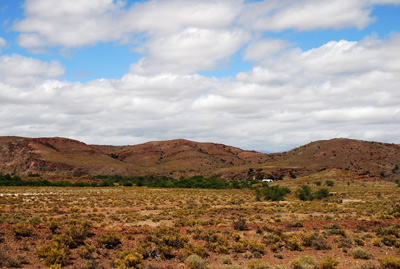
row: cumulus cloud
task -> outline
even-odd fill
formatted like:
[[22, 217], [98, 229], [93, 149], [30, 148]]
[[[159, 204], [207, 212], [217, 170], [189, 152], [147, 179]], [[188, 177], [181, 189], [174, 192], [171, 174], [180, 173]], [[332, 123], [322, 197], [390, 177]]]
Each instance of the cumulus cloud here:
[[[375, 20], [370, 16], [372, 5], [386, 3], [399, 4], [398, 0], [357, 0], [351, 1], [281, 0], [242, 2], [244, 1], [182, 0], [148, 1], [129, 5], [123, 1], [103, 0], [99, 1], [41, 0], [26, 0], [25, 5], [25, 18], [15, 24], [13, 29], [20, 32], [18, 39], [19, 45], [37, 52], [49, 46], [59, 46], [65, 49], [94, 45], [100, 42], [133, 43], [137, 52], [142, 53], [142, 58], [132, 65], [129, 73], [116, 80], [99, 79], [84, 83], [56, 80], [65, 73], [65, 68], [58, 62], [47, 62], [19, 55], [0, 55], [0, 135], [15, 134], [29, 136], [65, 136], [91, 143], [114, 144], [132, 144], [156, 140], [180, 138], [224, 143], [248, 149], [275, 151], [286, 150], [313, 140], [343, 137], [394, 142], [399, 142], [400, 132], [397, 127], [400, 123], [400, 93], [397, 88], [400, 83], [400, 35], [393, 34], [387, 41], [372, 36], [359, 41], [342, 40], [329, 42], [317, 48], [303, 51], [287, 41], [274, 38], [263, 38], [262, 31], [277, 31], [292, 29], [301, 31], [325, 28], [364, 27]], [[237, 74], [234, 78], [205, 77], [195, 73], [201, 70], [212, 70], [227, 59], [243, 48], [243, 59], [254, 64], [251, 70]]]
[[0, 135], [13, 133], [30, 136], [49, 136], [60, 135], [79, 139], [88, 143], [131, 144], [149, 141], [179, 138], [225, 143], [248, 149], [280, 151], [315, 140], [342, 137], [394, 142], [398, 142], [399, 132], [397, 127], [400, 122], [400, 95], [398, 88], [400, 81], [400, 55], [396, 49], [400, 44], [400, 36], [394, 35], [386, 41], [371, 37], [358, 42], [342, 41], [328, 43], [318, 48], [306, 51], [295, 49], [283, 50], [279, 56], [259, 63], [253, 70], [238, 74], [235, 80], [210, 78], [195, 74], [144, 74], [130, 73], [118, 80], [95, 80], [85, 83], [73, 83], [47, 79], [57, 77], [64, 70], [57, 64], [46, 63], [20, 56], [1, 57], [2, 70], [13, 70], [12, 65], [5, 67], [4, 62], [13, 61], [20, 66], [34, 66], [23, 70], [36, 70], [35, 73], [17, 73], [12, 77], [19, 78], [26, 76], [35, 77], [37, 82], [34, 86], [1, 80], [0, 113]]
[[65, 69], [60, 63], [55, 61], [49, 62], [43, 62], [39, 60], [15, 54], [10, 56], [4, 55], [0, 57], [0, 81], [6, 84], [18, 86], [25, 85], [34, 85], [40, 83], [44, 80], [49, 79], [54, 79], [64, 75]]
[[279, 39], [275, 39], [269, 38], [271, 39], [265, 39], [256, 41], [251, 43], [246, 49], [243, 56], [244, 60], [259, 61], [270, 57], [276, 54], [282, 50], [290, 46], [290, 42]]
[[19, 38], [19, 45], [29, 48], [43, 46], [79, 47], [87, 45], [93, 45], [98, 42], [117, 41], [125, 42], [133, 38], [132, 35], [139, 33], [151, 34], [157, 36], [179, 32], [187, 27], [204, 28], [219, 28], [229, 26], [238, 12], [238, 1], [186, 1], [182, 0], [150, 1], [143, 3], [137, 3], [129, 7], [125, 7], [126, 2], [109, 0], [93, 1], [77, 1], [61, 0], [56, 2], [49, 0], [27, 0], [24, 7], [25, 13], [25, 19], [14, 24], [14, 30], [22, 32]]
[[217, 63], [227, 58], [234, 53], [248, 40], [249, 36], [244, 32], [240, 30], [213, 30], [193, 28], [188, 28], [177, 34], [153, 39], [146, 43], [145, 46], [147, 49], [146, 56], [139, 63], [132, 66], [132, 71], [140, 73], [149, 72], [162, 72], [181, 73], [179, 72], [192, 73], [201, 70], [210, 70], [216, 67]]
[[332, 28], [337, 29], [347, 27], [352, 27], [363, 28], [373, 21], [373, 18], [369, 17], [371, 10], [371, 2], [362, 0], [347, 1], [345, 0], [330, 0], [326, 1], [310, 0], [299, 0], [293, 1], [289, 0], [279, 1], [276, 0], [272, 1], [257, 1], [246, 6], [245, 10], [241, 13], [240, 22], [244, 24], [251, 29], [259, 31], [279, 31], [287, 29], [294, 29], [302, 31], [307, 30]]

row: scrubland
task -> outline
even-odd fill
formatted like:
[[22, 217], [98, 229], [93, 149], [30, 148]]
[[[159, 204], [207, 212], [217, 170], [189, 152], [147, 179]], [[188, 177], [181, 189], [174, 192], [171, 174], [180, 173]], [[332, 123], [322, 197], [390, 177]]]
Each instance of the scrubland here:
[[[400, 189], [395, 183], [362, 181], [352, 182], [334, 181], [333, 186], [325, 186], [325, 181], [309, 177], [283, 180], [270, 185], [281, 184], [292, 191], [281, 201], [265, 201], [263, 197], [256, 199], [256, 192], [251, 189], [231, 189], [225, 190], [130, 187], [12, 187], [0, 187], [0, 267], [47, 268], [232, 268], [400, 268]], [[303, 185], [309, 186], [314, 193], [321, 185], [329, 190], [329, 197], [307, 201], [300, 200], [295, 192]]]

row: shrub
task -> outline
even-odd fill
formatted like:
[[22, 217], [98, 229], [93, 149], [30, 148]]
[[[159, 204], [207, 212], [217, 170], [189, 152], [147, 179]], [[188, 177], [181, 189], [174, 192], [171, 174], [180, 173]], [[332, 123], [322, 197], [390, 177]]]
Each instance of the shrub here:
[[355, 247], [357, 248], [354, 248], [350, 251], [350, 255], [354, 257], [352, 258], [359, 259], [366, 259], [366, 260], [370, 258], [370, 256], [367, 251], [359, 247]]
[[256, 198], [257, 200], [261, 200], [261, 198], [264, 198], [266, 200], [276, 201], [280, 201], [284, 200], [284, 197], [291, 192], [288, 188], [284, 187], [274, 186], [270, 187], [266, 186], [267, 187], [263, 187], [256, 190]]
[[262, 260], [253, 260], [249, 262], [246, 267], [248, 269], [269, 269], [272, 267], [269, 264]]
[[193, 254], [195, 254], [199, 256], [204, 258], [205, 257], [209, 256], [206, 249], [203, 247], [199, 245], [187, 244], [189, 245], [185, 245], [183, 249], [181, 254], [182, 254], [184, 258], [185, 258]]
[[382, 266], [383, 268], [388, 269], [399, 269], [400, 267], [400, 258], [399, 258], [392, 256], [385, 256], [377, 259]]
[[299, 241], [298, 241], [297, 237], [293, 236], [291, 236], [286, 242], [289, 249], [293, 251], [301, 251], [302, 249], [302, 248]]
[[96, 251], [96, 247], [94, 245], [86, 244], [85, 245], [78, 249], [78, 254], [83, 258], [88, 259], [90, 258], [92, 253]]
[[310, 187], [306, 185], [302, 185], [299, 189], [297, 189], [295, 193], [298, 198], [303, 201], [310, 201], [314, 199], [312, 192]]
[[290, 268], [293, 269], [311, 269], [315, 268], [316, 264], [317, 264], [313, 257], [307, 256], [301, 256], [295, 259], [290, 262]]
[[250, 251], [254, 256], [254, 257], [259, 258], [265, 253], [265, 244], [256, 242], [257, 241], [250, 241], [248, 245], [248, 247]]
[[193, 269], [207, 269], [209, 268], [207, 263], [200, 257], [196, 255], [191, 255], [185, 260], [185, 264], [186, 264], [188, 268]]
[[320, 200], [329, 196], [329, 190], [325, 188], [321, 188], [317, 190], [314, 194], [314, 198]]
[[35, 252], [40, 258], [44, 258], [44, 261], [47, 266], [52, 266], [57, 265], [61, 266], [66, 264], [67, 260], [67, 256], [70, 252], [70, 250], [64, 245], [60, 245], [56, 243], [52, 243], [54, 244], [46, 244], [41, 247], [36, 248]]
[[52, 241], [58, 244], [59, 245], [64, 245], [70, 248], [74, 248], [77, 247], [77, 243], [75, 242], [71, 236], [65, 233], [61, 233], [61, 234], [53, 236]]
[[52, 231], [53, 235], [57, 229], [58, 229], [60, 225], [58, 221], [59, 220], [53, 219], [47, 224], [48, 228]]
[[231, 259], [229, 256], [225, 256], [221, 257], [221, 262], [224, 264], [228, 264], [228, 265], [232, 264], [232, 260]]
[[143, 256], [140, 254], [136, 252], [133, 253], [127, 250], [125, 250], [117, 253], [117, 258], [114, 262], [114, 268], [122, 269], [133, 268], [142, 268]]
[[321, 186], [322, 182], [320, 181], [316, 181], [313, 183], [317, 186]]
[[235, 230], [243, 231], [246, 230], [247, 226], [246, 225], [246, 219], [242, 218], [244, 217], [240, 217], [236, 220], [234, 217], [232, 220], [233, 226]]
[[13, 228], [14, 233], [18, 236], [28, 237], [29, 236], [33, 233], [32, 232], [33, 229], [31, 225], [24, 223], [18, 223], [14, 225], [13, 224], [12, 230]]
[[91, 231], [93, 224], [89, 221], [84, 221], [76, 225], [74, 224], [69, 226], [68, 229], [64, 232], [68, 235], [73, 239], [76, 244], [83, 244], [83, 242], [91, 232]]
[[333, 187], [335, 183], [333, 182], [335, 181], [327, 180], [325, 181], [325, 185], [326, 185], [330, 187]]
[[240, 241], [238, 242], [234, 242], [231, 246], [234, 251], [239, 253], [243, 253], [247, 250], [247, 246], [246, 242]]
[[302, 245], [306, 247], [311, 247], [317, 250], [326, 250], [331, 249], [331, 247], [327, 241], [323, 236], [316, 233], [308, 233], [302, 232], [300, 233], [302, 241]]
[[17, 256], [8, 257], [10, 258], [6, 259], [6, 266], [9, 267], [18, 268], [22, 266], [24, 264], [28, 264], [28, 261], [27, 261], [25, 256], [20, 254], [15, 255]]
[[339, 261], [331, 257], [326, 257], [326, 258], [319, 262], [316, 267], [318, 269], [335, 269], [339, 263]]
[[116, 235], [110, 231], [107, 231], [107, 232], [101, 235], [100, 236], [97, 240], [98, 245], [110, 249], [114, 248], [116, 246], [121, 243], [120, 238], [118, 235]]

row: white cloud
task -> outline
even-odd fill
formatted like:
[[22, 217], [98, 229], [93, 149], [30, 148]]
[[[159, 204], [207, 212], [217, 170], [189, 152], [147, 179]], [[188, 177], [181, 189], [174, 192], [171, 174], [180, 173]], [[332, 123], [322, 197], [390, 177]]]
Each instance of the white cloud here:
[[5, 47], [7, 43], [5, 39], [1, 37], [0, 38], [0, 48], [3, 47]]
[[[261, 63], [251, 71], [239, 74], [235, 80], [226, 80], [206, 77], [194, 74], [127, 74], [120, 80], [96, 80], [86, 83], [73, 83], [42, 79], [51, 65], [47, 63], [35, 62], [43, 70], [30, 76], [37, 76], [40, 82], [34, 86], [7, 84], [1, 78], [0, 135], [13, 134], [32, 136], [66, 136], [82, 140], [88, 143], [131, 144], [149, 141], [179, 138], [223, 143], [250, 149], [276, 151], [285, 150], [315, 140], [337, 137], [346, 137], [399, 143], [400, 132], [397, 127], [400, 122], [400, 94], [398, 87], [400, 80], [400, 54], [395, 51], [400, 41], [399, 36], [393, 35], [388, 41], [370, 38], [357, 42], [342, 41], [326, 44], [310, 51], [285, 50], [276, 58]], [[33, 59], [17, 57], [22, 67]]]
[[[179, 0], [151, 1], [126, 7], [122, 1], [103, 0], [99, 1], [75, 1], [27, 0], [25, 4], [26, 18], [14, 25], [14, 29], [21, 32], [18, 41], [21, 46], [37, 51], [48, 46], [60, 46], [66, 49], [110, 41], [129, 42], [144, 38], [136, 47], [143, 55], [139, 62], [132, 64], [131, 71], [119, 80], [98, 79], [83, 84], [56, 80], [66, 72], [59, 62], [44, 62], [33, 58], [16, 55], [0, 56], [0, 135], [15, 134], [29, 136], [64, 136], [79, 139], [89, 143], [116, 144], [131, 144], [155, 140], [182, 138], [223, 143], [250, 149], [276, 151], [283, 150], [315, 140], [341, 136], [399, 143], [400, 104], [400, 50], [400, 35], [393, 35], [387, 40], [370, 37], [358, 42], [343, 40], [330, 42], [318, 48], [303, 51], [286, 41], [275, 39], [261, 39], [262, 31], [278, 31], [286, 29], [307, 30], [324, 28], [363, 27], [371, 23], [370, 8], [373, 3], [399, 3], [387, 0], [361, 1], [273, 0], [244, 4], [240, 1], [199, 1]], [[200, 70], [212, 70], [247, 44], [242, 56], [255, 64], [251, 71], [240, 73], [233, 79], [208, 78], [195, 73]]]
[[140, 73], [163, 72], [182, 73], [180, 72], [191, 73], [200, 70], [210, 70], [216, 67], [217, 63], [227, 58], [238, 50], [249, 37], [245, 32], [238, 30], [233, 30], [229, 31], [223, 30], [212, 30], [192, 28], [188, 28], [177, 34], [150, 40], [144, 45], [147, 49], [146, 56], [139, 63], [132, 66], [132, 71]]
[[10, 56], [4, 55], [0, 57], [0, 81], [6, 84], [19, 86], [20, 85], [34, 85], [38, 83], [42, 83], [45, 79], [54, 79], [59, 77], [63, 75], [65, 71], [64, 67], [59, 63], [55, 61], [49, 62], [43, 62], [39, 60], [32, 58], [14, 54]]
[[240, 1], [186, 1], [182, 0], [150, 1], [143, 3], [137, 3], [128, 8], [124, 7], [126, 2], [109, 0], [93, 1], [78, 1], [62, 0], [55, 2], [51, 0], [27, 0], [25, 4], [25, 19], [14, 24], [14, 30], [22, 32], [19, 38], [19, 45], [29, 48], [45, 46], [79, 47], [87, 45], [93, 45], [98, 42], [119, 41], [125, 42], [133, 38], [134, 34], [141, 33], [150, 34], [156, 36], [175, 33], [181, 31], [187, 27], [204, 28], [219, 28], [229, 26], [237, 14]]
[[259, 40], [255, 42], [252, 42], [246, 49], [243, 56], [244, 60], [246, 60], [259, 61], [270, 57], [276, 54], [280, 51], [288, 47], [291, 44], [287, 41], [286, 41], [279, 39], [262, 39], [264, 40]]
[[241, 15], [240, 22], [257, 31], [279, 31], [287, 29], [294, 29], [302, 31], [308, 30], [319, 29], [332, 28], [336, 29], [348, 27], [352, 27], [363, 28], [369, 24], [373, 19], [369, 17], [371, 11], [370, 7], [372, 3], [362, 0], [354, 0], [350, 1], [344, 0], [329, 0], [325, 1], [313, 0], [287, 0], [279, 1], [275, 0], [273, 1], [266, 1], [256, 2], [249, 4]]

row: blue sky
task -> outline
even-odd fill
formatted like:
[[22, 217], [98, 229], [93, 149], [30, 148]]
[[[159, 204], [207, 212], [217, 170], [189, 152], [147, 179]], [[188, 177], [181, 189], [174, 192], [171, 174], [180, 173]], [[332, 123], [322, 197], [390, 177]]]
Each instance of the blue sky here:
[[400, 57], [400, 0], [337, 1], [297, 0], [244, 1], [238, 0], [204, 1], [176, 0], [154, 1], [85, 1], [17, 0], [0, 0], [0, 106], [0, 135], [39, 136], [62, 136], [78, 139], [88, 143], [119, 144], [134, 144], [148, 141], [180, 138], [228, 144], [242, 148], [266, 151], [282, 151], [316, 140], [342, 137], [396, 143], [400, 143], [400, 131], [395, 128], [400, 122], [398, 78]]

